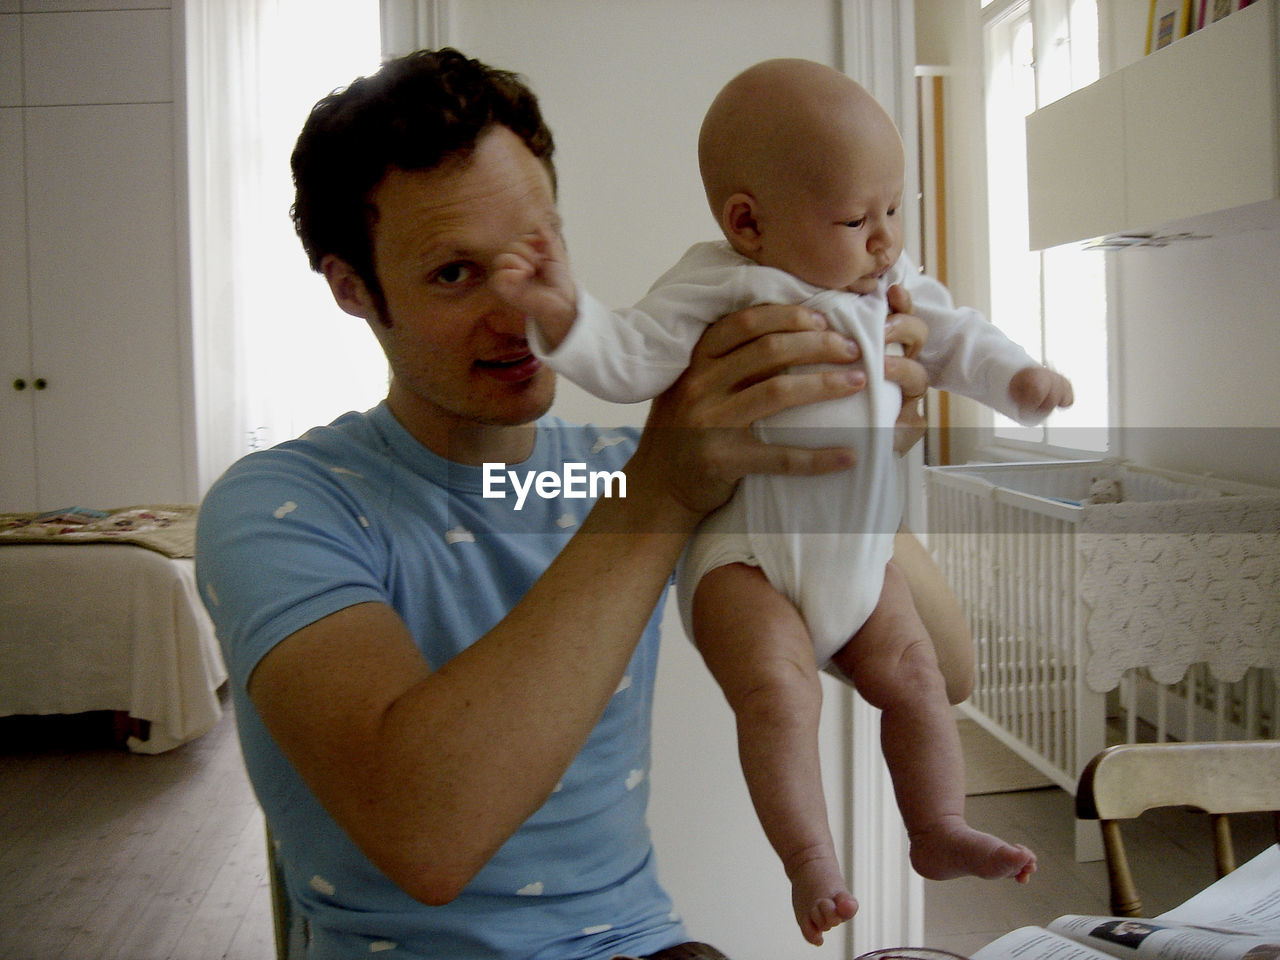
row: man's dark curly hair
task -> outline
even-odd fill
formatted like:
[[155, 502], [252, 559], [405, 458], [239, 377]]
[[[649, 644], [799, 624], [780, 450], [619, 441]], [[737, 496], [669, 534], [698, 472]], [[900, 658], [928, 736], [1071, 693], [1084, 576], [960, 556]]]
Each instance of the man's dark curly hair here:
[[509, 127], [546, 166], [554, 181], [553, 138], [543, 119], [535, 96], [518, 75], [490, 67], [449, 47], [435, 51], [421, 51], [387, 62], [372, 76], [362, 77], [318, 102], [310, 113], [291, 156], [296, 198], [290, 213], [313, 270], [320, 271], [323, 258], [332, 253], [349, 264], [363, 280], [384, 313], [386, 309], [373, 267], [372, 230], [377, 214], [370, 195], [390, 169], [428, 170], [446, 161], [470, 157], [483, 133], [496, 126]]

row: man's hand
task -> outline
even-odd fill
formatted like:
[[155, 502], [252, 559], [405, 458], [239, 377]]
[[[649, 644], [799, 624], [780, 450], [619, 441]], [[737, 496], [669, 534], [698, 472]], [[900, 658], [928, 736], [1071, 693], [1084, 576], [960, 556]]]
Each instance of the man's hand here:
[[564, 340], [577, 316], [577, 293], [562, 240], [557, 232], [548, 227], [542, 227], [522, 237], [508, 249], [495, 257], [490, 268], [489, 286], [500, 299], [535, 321], [548, 347], [554, 349]]
[[1019, 371], [1010, 382], [1010, 395], [1024, 418], [1040, 420], [1060, 407], [1070, 407], [1074, 400], [1072, 385], [1068, 379], [1043, 366], [1032, 366]]
[[898, 343], [902, 345], [904, 355], [909, 359], [915, 359], [927, 339], [928, 330], [924, 322], [912, 314], [913, 304], [910, 295], [902, 285], [894, 284], [887, 290], [887, 299], [889, 314], [886, 323], [886, 343]]
[[[850, 364], [861, 356], [856, 344], [830, 329], [824, 317], [799, 306], [760, 305], [729, 315], [709, 327], [696, 346], [687, 369], [671, 388], [654, 400], [640, 446], [627, 471], [633, 483], [661, 483], [682, 509], [699, 518], [727, 501], [740, 477], [751, 473], [814, 474], [846, 469], [853, 465], [853, 451], [846, 449], [809, 449], [767, 444], [752, 435], [751, 424], [783, 409], [855, 393], [866, 387], [865, 373]], [[790, 368], [811, 364], [840, 365], [802, 373], [789, 373]]]
[[923, 366], [914, 360], [927, 338], [928, 330], [923, 321], [913, 315], [910, 295], [900, 285], [892, 285], [887, 293], [890, 315], [886, 324], [886, 344], [897, 343], [902, 345], [904, 357], [885, 355], [885, 379], [898, 383], [903, 395], [902, 406], [895, 426], [894, 449], [900, 457], [924, 437], [928, 423], [920, 408], [920, 401], [928, 387], [927, 374]]

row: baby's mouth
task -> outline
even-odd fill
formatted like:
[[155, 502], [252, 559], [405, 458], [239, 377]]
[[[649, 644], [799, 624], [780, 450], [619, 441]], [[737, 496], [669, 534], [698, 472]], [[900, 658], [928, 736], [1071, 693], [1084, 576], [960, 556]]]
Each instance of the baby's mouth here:
[[850, 289], [854, 292], [858, 292], [863, 293], [872, 292], [879, 282], [889, 271], [892, 265], [888, 264], [864, 275], [859, 281], [851, 285]]

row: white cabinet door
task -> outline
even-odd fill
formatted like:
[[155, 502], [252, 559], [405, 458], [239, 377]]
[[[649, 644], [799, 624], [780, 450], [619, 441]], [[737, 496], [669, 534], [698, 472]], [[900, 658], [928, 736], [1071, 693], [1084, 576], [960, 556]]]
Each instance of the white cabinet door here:
[[1161, 52], [1134, 63], [1125, 69], [1125, 151], [1129, 165], [1126, 176], [1128, 221], [1132, 225], [1155, 225], [1271, 199], [1277, 195], [1277, 118], [1276, 63], [1273, 41], [1276, 4], [1273, 0], [1233, 14]]
[[1028, 177], [1028, 204], [1031, 249], [1041, 249], [1084, 237], [1092, 237], [1118, 231], [1125, 226], [1124, 129], [1121, 77], [1113, 74], [1026, 117], [1028, 169], [1035, 174]]
[[0, 476], [0, 509], [18, 509], [35, 501], [34, 391], [30, 361], [30, 330], [28, 320], [27, 260], [25, 202], [23, 183], [23, 135], [22, 112], [21, 108], [0, 108], [0, 378]]
[[96, 8], [87, 12], [53, 1], [23, 6], [24, 13], [0, 18], [0, 182], [0, 372], [5, 377], [0, 405], [0, 510], [50, 509], [74, 505], [101, 507], [189, 500], [193, 494], [189, 322], [186, 294], [185, 186], [177, 180], [180, 104], [174, 104], [174, 23], [181, 23], [181, 10]]
[[32, 373], [48, 382], [35, 402], [38, 455], [38, 509], [72, 505], [107, 506], [183, 500], [180, 323], [186, 322], [178, 301], [172, 104], [39, 108], [26, 111]]
[[173, 92], [171, 14], [168, 10], [91, 11], [23, 15], [22, 38], [25, 105], [30, 106], [85, 104], [142, 103], [172, 100]]
[[0, 107], [5, 107], [21, 105], [22, 101], [21, 40], [21, 17], [15, 14], [0, 13]]
[[1028, 189], [1032, 248], [1037, 249], [1108, 234], [1170, 230], [1221, 231], [1253, 205], [1272, 204], [1280, 197], [1280, 135], [1276, 132], [1280, 105], [1275, 52], [1280, 32], [1280, 0], [1259, 0], [1251, 6], [1202, 29], [1027, 117]]

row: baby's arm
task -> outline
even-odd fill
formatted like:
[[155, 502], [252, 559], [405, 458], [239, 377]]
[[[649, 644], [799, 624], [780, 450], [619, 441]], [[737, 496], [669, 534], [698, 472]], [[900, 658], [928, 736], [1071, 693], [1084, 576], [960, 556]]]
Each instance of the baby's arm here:
[[553, 350], [564, 340], [577, 317], [577, 291], [569, 266], [563, 241], [555, 231], [546, 227], [542, 227], [525, 236], [494, 258], [489, 279], [490, 287], [499, 298], [534, 321], [548, 348]]
[[1041, 421], [1055, 409], [1071, 405], [1074, 395], [1068, 379], [1036, 362], [1028, 353], [980, 314], [968, 307], [955, 307], [948, 290], [936, 280], [916, 271], [904, 255], [903, 283], [912, 299], [914, 312], [928, 324], [929, 336], [918, 358], [929, 372], [930, 385], [968, 396], [1027, 426]]
[[757, 302], [792, 302], [748, 297], [740, 266], [716, 252], [714, 244], [698, 244], [657, 281], [649, 293], [631, 308], [612, 311], [572, 282], [558, 238], [528, 237], [493, 259], [488, 286], [500, 298], [529, 318], [528, 340], [535, 354], [555, 371], [597, 396], [613, 402], [634, 402], [651, 399], [671, 386], [688, 365], [692, 350], [709, 324], [722, 316]]

